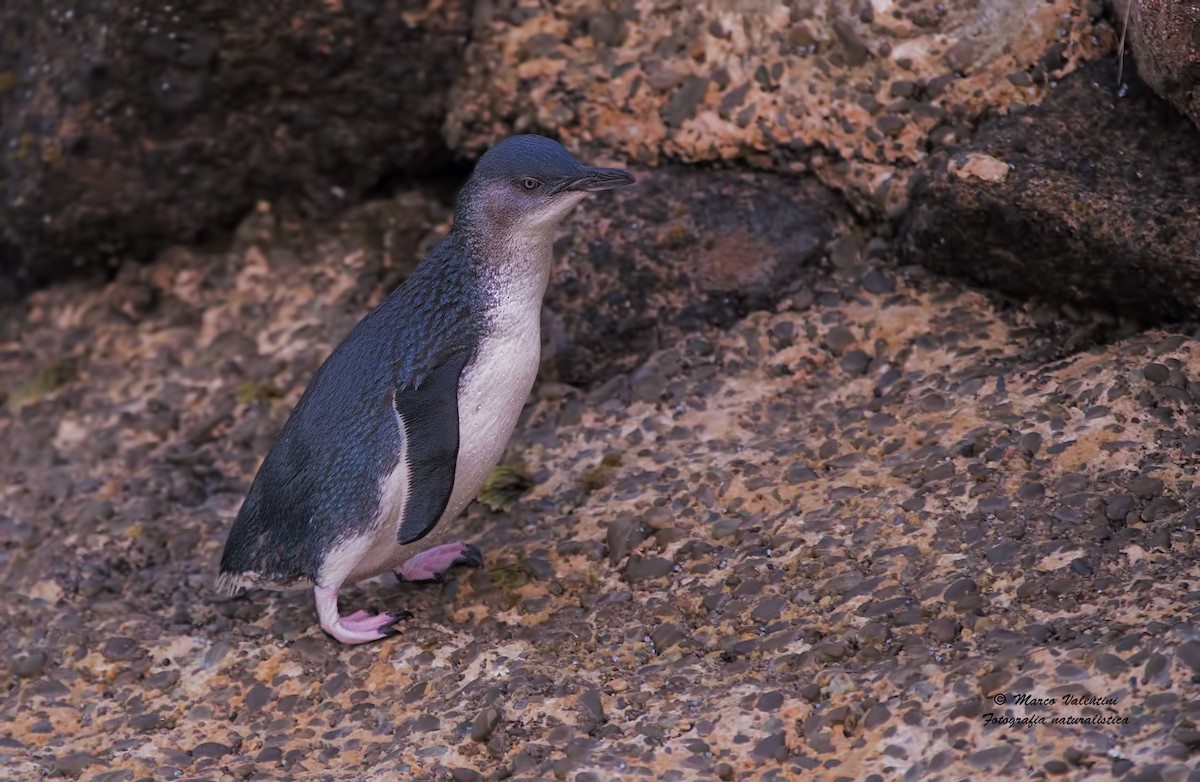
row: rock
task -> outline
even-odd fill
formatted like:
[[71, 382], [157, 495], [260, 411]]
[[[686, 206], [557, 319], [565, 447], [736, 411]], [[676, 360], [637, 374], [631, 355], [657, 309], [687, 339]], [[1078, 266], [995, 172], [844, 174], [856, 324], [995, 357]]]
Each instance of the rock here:
[[12, 672], [17, 676], [21, 678], [33, 678], [39, 676], [44, 669], [48, 661], [47, 655], [41, 651], [35, 651], [17, 658], [12, 665]]
[[168, 243], [193, 242], [207, 231], [228, 229], [259, 200], [287, 199], [306, 211], [326, 213], [359, 197], [391, 171], [425, 169], [449, 158], [439, 135], [449, 88], [461, 60], [468, 24], [468, 4], [462, 0], [433, 3], [415, 0], [323, 4], [290, 0], [268, 6], [210, 0], [164, 6], [109, 0], [62, 0], [50, 14], [40, 3], [16, 2], [0, 4], [0, 140], [0, 294], [12, 294], [85, 266], [103, 268], [110, 258], [148, 257]]
[[678, 344], [704, 326], [728, 327], [750, 311], [769, 308], [818, 273], [817, 264], [832, 234], [849, 217], [815, 180], [756, 173], [668, 171], [638, 172], [638, 185], [597, 198], [572, 214], [557, 250], [557, 264], [545, 303], [563, 329], [558, 351], [544, 357], [541, 378], [590, 387], [620, 372], [631, 372], [634, 398], [656, 402], [667, 379], [662, 367], [639, 366], [656, 351]]
[[486, 741], [492, 734], [501, 721], [502, 715], [498, 709], [494, 708], [487, 708], [480, 712], [473, 721], [471, 729], [470, 736], [473, 741], [480, 742]]
[[[981, 115], [1037, 102], [1051, 90], [1050, 81], [1111, 50], [1116, 38], [1107, 22], [1080, 14], [1077, 0], [1016, 0], [1006, 3], [941, 3], [936, 12], [922, 4], [888, 4], [723, 2], [717, 3], [597, 4], [588, 0], [564, 0], [550, 4], [528, 4], [473, 39], [445, 128], [450, 146], [466, 156], [476, 156], [517, 123], [554, 130], [571, 148], [601, 150], [648, 165], [745, 160], [762, 169], [812, 172], [864, 211], [890, 214], [903, 208], [907, 180], [939, 139], [964, 137]], [[559, 46], [539, 46], [549, 31], [558, 31]], [[1016, 71], [1027, 79], [1016, 83], [1006, 78]]]
[[[1200, 126], [1200, 10], [1200, 3], [1190, 0], [1113, 0], [1113, 15], [1116, 20], [1129, 20], [1127, 36], [1139, 76], [1155, 91]], [[1134, 7], [1130, 13], [1129, 5], [1132, 1]]]
[[636, 555], [631, 555], [623, 571], [625, 579], [631, 583], [658, 578], [669, 575], [674, 572], [675, 563], [670, 560], [656, 557], [646, 558]]
[[[1060, 81], [1058, 89], [1037, 108], [991, 121], [960, 153], [937, 153], [928, 175], [913, 183], [912, 208], [904, 224], [902, 250], [910, 262], [963, 277], [1016, 296], [1063, 301], [1093, 309], [1122, 313], [1139, 322], [1190, 318], [1200, 294], [1200, 150], [1196, 129], [1141, 85], [1131, 82], [1128, 96], [1117, 102], [1116, 63], [1102, 60]], [[955, 167], [972, 154], [983, 154], [1004, 162], [1008, 175], [997, 180]]]

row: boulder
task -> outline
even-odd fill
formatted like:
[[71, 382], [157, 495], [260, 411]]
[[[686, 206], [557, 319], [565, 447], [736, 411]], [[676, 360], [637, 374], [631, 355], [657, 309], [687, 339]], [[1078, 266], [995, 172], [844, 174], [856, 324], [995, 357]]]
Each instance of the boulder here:
[[930, 151], [962, 142], [985, 114], [1042, 100], [1054, 81], [1086, 61], [1113, 51], [1117, 36], [1100, 3], [1071, 0], [1012, 0], [1005, 2], [818, 3], [727, 0], [700, 3], [564, 0], [539, 4], [488, 3], [483, 6], [446, 124], [448, 143], [468, 156], [480, 153], [510, 130], [552, 130], [577, 145], [604, 149], [645, 164], [739, 160], [759, 168], [791, 172], [809, 171], [847, 196], [857, 211], [874, 216], [902, 211], [907, 181]]
[[291, 0], [266, 4], [214, 0], [147, 4], [108, 0], [62, 0], [49, 9], [34, 0], [15, 0], [0, 7], [0, 295], [52, 280], [71, 268], [123, 256], [144, 256], [168, 242], [197, 242], [212, 229], [231, 227], [259, 198], [287, 197], [309, 211], [323, 212], [361, 195], [391, 171], [427, 168], [447, 158], [439, 133], [448, 91], [465, 44], [468, 25], [465, 0], [350, 0], [330, 2]]
[[927, 174], [913, 180], [912, 207], [903, 227], [903, 248], [908, 260], [1022, 297], [1058, 301], [1123, 315], [1145, 324], [1194, 317], [1200, 298], [1200, 145], [1195, 128], [1136, 79], [1129, 81], [1127, 94], [1119, 89], [1115, 57], [1088, 65], [1068, 78], [1039, 106], [991, 121], [965, 146], [932, 159]]
[[1135, 0], [1132, 11], [1129, 6], [1130, 0], [1116, 0], [1113, 11], [1119, 20], [1128, 19], [1128, 41], [1136, 62], [1137, 74], [1159, 94], [1200, 126], [1200, 0]]

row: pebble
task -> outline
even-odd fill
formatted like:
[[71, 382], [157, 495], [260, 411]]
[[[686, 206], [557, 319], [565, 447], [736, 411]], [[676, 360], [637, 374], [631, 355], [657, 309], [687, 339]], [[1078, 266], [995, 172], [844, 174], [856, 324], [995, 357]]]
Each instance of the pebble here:
[[788, 752], [785, 733], [780, 732], [763, 739], [756, 744], [751, 754], [754, 759], [762, 762], [771, 761], [783, 761], [787, 756]]
[[479, 713], [472, 723], [470, 737], [473, 741], [484, 742], [489, 738], [501, 722], [502, 716], [501, 712], [493, 707], [489, 707]]
[[608, 525], [606, 536], [609, 560], [615, 566], [619, 565], [629, 553], [645, 540], [646, 534], [640, 521], [632, 516], [621, 516]]
[[673, 561], [657, 557], [645, 558], [635, 554], [631, 556], [623, 571], [625, 579], [631, 583], [666, 576], [674, 572], [676, 566]]
[[840, 363], [842, 370], [850, 374], [857, 375], [866, 374], [872, 358], [864, 351], [860, 349], [855, 349], [846, 354], [842, 359]]
[[851, 331], [844, 326], [834, 326], [825, 336], [823, 341], [826, 348], [836, 357], [841, 357], [844, 351], [849, 347], [854, 344], [857, 340]]
[[1194, 640], [1189, 640], [1179, 645], [1176, 651], [1176, 657], [1182, 662], [1188, 666], [1195, 672], [1200, 673], [1200, 641]]
[[140, 650], [137, 642], [132, 639], [123, 637], [115, 637], [107, 640], [102, 649], [101, 653], [105, 659], [116, 662], [123, 662], [131, 660], [137, 655]]
[[200, 758], [208, 757], [211, 758], [220, 758], [233, 753], [229, 746], [216, 742], [204, 742], [197, 746], [192, 751], [193, 757]]
[[44, 669], [48, 661], [47, 655], [41, 651], [35, 651], [19, 657], [14, 662], [12, 668], [12, 672], [17, 676], [21, 678], [32, 678], [40, 675]]

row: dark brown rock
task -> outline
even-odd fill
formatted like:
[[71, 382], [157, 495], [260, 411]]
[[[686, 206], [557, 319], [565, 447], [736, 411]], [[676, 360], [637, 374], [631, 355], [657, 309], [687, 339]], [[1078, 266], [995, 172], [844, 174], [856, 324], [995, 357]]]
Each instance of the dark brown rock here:
[[260, 199], [288, 198], [309, 211], [326, 212], [365, 192], [392, 170], [423, 168], [448, 159], [439, 132], [449, 87], [456, 72], [469, 21], [466, 2], [429, 3], [419, 0], [332, 4], [292, 1], [264, 5], [213, 0], [164, 6], [108, 0], [63, 0], [49, 14], [40, 2], [20, 1], [0, 4], [0, 132], [0, 296], [58, 278], [73, 269], [116, 257], [147, 256], [168, 243], [196, 241], [211, 229], [228, 229]]
[[637, 173], [639, 184], [595, 199], [568, 219], [568, 234], [557, 249], [558, 262], [545, 304], [554, 317], [557, 345], [542, 368], [541, 377], [588, 387], [619, 372], [631, 372], [657, 350], [682, 343], [682, 336], [709, 325], [727, 328], [750, 311], [770, 308], [818, 273], [818, 262], [836, 226], [847, 218], [826, 189], [814, 180], [757, 173], [669, 170]]
[[975, 140], [950, 154], [937, 154], [927, 174], [914, 181], [911, 209], [903, 229], [903, 251], [914, 262], [970, 279], [1016, 296], [1062, 300], [1097, 309], [1121, 312], [1140, 322], [1190, 318], [1200, 291], [1200, 145], [1196, 129], [1142, 85], [1130, 82], [1129, 95], [1117, 101], [1116, 62], [1098, 60], [1066, 78], [1040, 106], [995, 120], [981, 129]]
[[[1154, 90], [1200, 126], [1200, 2], [1192, 0], [1118, 0], [1114, 4], [1115, 17], [1129, 20], [1127, 33], [1139, 76]], [[1131, 14], [1128, 7], [1130, 2], [1135, 3]]]

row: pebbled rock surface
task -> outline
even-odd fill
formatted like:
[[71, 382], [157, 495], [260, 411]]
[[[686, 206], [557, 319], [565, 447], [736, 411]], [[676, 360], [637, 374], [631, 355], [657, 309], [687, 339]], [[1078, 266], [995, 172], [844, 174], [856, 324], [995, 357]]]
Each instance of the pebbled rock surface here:
[[[1200, 520], [1200, 342], [1157, 331], [1074, 355], [1023, 311], [996, 308], [983, 296], [871, 255], [809, 280], [806, 294], [724, 325], [698, 321], [671, 361], [649, 361], [666, 383], [630, 399], [543, 381], [531, 399], [507, 458], [532, 484], [505, 514], [475, 503], [462, 521], [464, 535], [486, 550], [486, 565], [435, 586], [366, 582], [350, 598], [414, 612], [395, 639], [350, 649], [321, 635], [307, 593], [259, 593], [219, 602], [210, 590], [224, 536], [257, 464], [317, 363], [441, 231], [447, 216], [439, 201], [409, 192], [394, 211], [382, 205], [326, 230], [294, 223], [261, 205], [226, 252], [171, 250], [150, 266], [129, 265], [105, 288], [60, 284], [0, 311], [0, 671], [0, 767], [5, 778], [196, 778], [690, 780], [961, 778], [1185, 779], [1195, 761], [1200, 631], [1196, 529]], [[567, 227], [587, 239], [612, 229], [585, 206]]]
[[412, 0], [250, 3], [207, 0], [174, 3], [62, 0], [50, 3], [16, 0], [0, 4], [0, 297], [7, 298], [31, 286], [58, 279], [76, 265], [99, 266], [131, 256], [149, 257], [171, 242], [190, 242], [233, 227], [260, 198], [288, 198], [305, 213], [325, 213], [353, 202], [386, 175], [399, 168], [417, 170], [447, 159], [439, 133], [449, 86], [459, 65], [468, 29], [467, 3]]
[[912, 208], [904, 221], [902, 246], [907, 259], [1020, 297], [1055, 300], [1142, 322], [1157, 323], [1192, 319], [1200, 302], [1200, 136], [1191, 124], [1134, 78], [1118, 90], [1116, 60], [1091, 63], [1060, 82], [1058, 87], [1040, 106], [989, 122], [968, 145], [932, 158], [927, 172], [913, 181]]
[[1086, 60], [1113, 51], [1117, 37], [1099, 2], [1023, 0], [1002, 3], [919, 0], [902, 3], [774, 3], [761, 0], [723, 0], [709, 3], [624, 0], [600, 5], [583, 0], [547, 4], [492, 2], [480, 4], [462, 75], [457, 81], [446, 128], [450, 145], [471, 159], [511, 130], [552, 130], [574, 148], [605, 148], [642, 163], [744, 160], [754, 166], [794, 172], [810, 170], [846, 195], [859, 212], [894, 215], [904, 209], [907, 179], [930, 152], [964, 141], [981, 118], [1042, 100], [1054, 82]]

